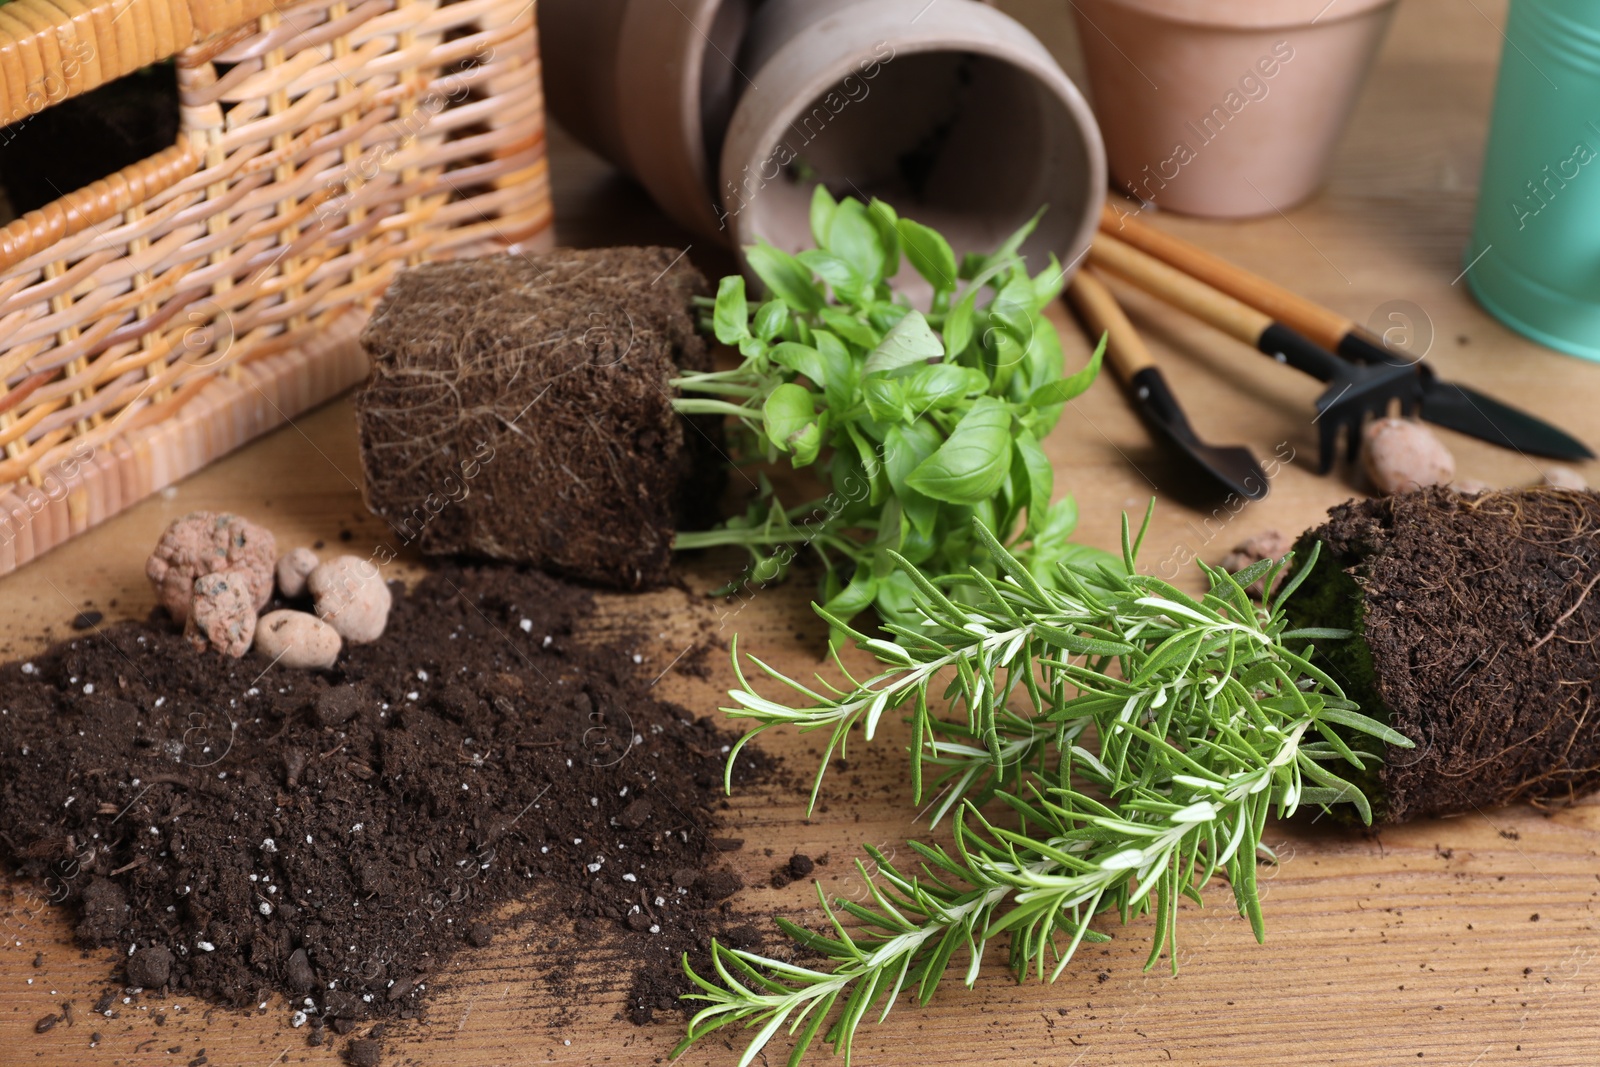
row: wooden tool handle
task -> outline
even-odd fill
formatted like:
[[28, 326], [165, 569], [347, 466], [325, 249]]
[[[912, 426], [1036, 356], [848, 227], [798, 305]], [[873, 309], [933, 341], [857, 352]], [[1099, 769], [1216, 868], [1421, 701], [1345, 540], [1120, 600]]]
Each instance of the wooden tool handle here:
[[1089, 267], [1076, 272], [1068, 288], [1069, 300], [1094, 336], [1105, 334], [1107, 338], [1105, 357], [1120, 380], [1128, 386], [1137, 374], [1156, 365], [1154, 359], [1112, 293], [1101, 279]]
[[1101, 230], [1181, 271], [1198, 279], [1301, 333], [1325, 348], [1336, 350], [1347, 333], [1360, 330], [1357, 323], [1183, 240], [1157, 229], [1108, 203], [1102, 208]]
[[1090, 257], [1091, 263], [1130, 282], [1164, 301], [1254, 347], [1258, 345], [1261, 337], [1275, 323], [1271, 317], [1123, 242], [1102, 231], [1094, 237]]

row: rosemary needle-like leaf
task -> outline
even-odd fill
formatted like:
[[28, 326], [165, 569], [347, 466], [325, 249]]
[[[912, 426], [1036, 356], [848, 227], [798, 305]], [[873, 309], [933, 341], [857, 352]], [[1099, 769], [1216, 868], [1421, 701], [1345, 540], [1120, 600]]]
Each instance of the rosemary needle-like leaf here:
[[1282, 606], [1293, 579], [1268, 607], [1251, 603], [1244, 585], [1283, 574], [1286, 561], [1238, 577], [1205, 567], [1211, 589], [1199, 600], [1136, 568], [1136, 553], [1149, 527], [1149, 514], [1136, 535], [1123, 520], [1124, 571], [1061, 564], [1054, 582], [1040, 582], [979, 522], [974, 531], [999, 576], [964, 575], [959, 603], [903, 561], [912, 608], [895, 644], [856, 634], [857, 644], [879, 659], [879, 672], [826, 696], [747, 654], [744, 659], [788, 691], [792, 704], [759, 694], [742, 668], [727, 713], [753, 724], [743, 741], [779, 726], [831, 732], [816, 782], [855, 726], [871, 731], [887, 710], [909, 708], [913, 789], [920, 803], [925, 768], [936, 768], [941, 794], [931, 822], [952, 816], [952, 846], [910, 842], [917, 864], [904, 870], [869, 848], [874, 872], [857, 862], [871, 895], [863, 902], [830, 902], [817, 886], [831, 935], [781, 926], [829, 966], [815, 969], [712, 943], [713, 978], [686, 967], [702, 1004], [677, 1052], [725, 1025], [756, 1029], [739, 1063], [748, 1065], [787, 1027], [795, 1065], [819, 1036], [848, 1059], [856, 1031], [872, 1008], [881, 1020], [904, 989], [926, 1003], [960, 953], [969, 987], [988, 946], [1003, 936], [1015, 977], [1059, 977], [1082, 942], [1106, 937], [1091, 924], [1111, 911], [1125, 923], [1149, 912], [1155, 921], [1148, 968], [1165, 952], [1176, 970], [1178, 897], [1198, 900], [1204, 883], [1221, 871], [1258, 939], [1265, 935], [1255, 872], [1268, 813], [1290, 816], [1300, 805], [1349, 804], [1364, 821], [1372, 817], [1367, 797], [1329, 764], [1361, 768], [1388, 744], [1410, 746], [1395, 730], [1360, 713], [1330, 677], [1310, 665], [1303, 642], [1335, 637], [1327, 631], [1287, 632]]

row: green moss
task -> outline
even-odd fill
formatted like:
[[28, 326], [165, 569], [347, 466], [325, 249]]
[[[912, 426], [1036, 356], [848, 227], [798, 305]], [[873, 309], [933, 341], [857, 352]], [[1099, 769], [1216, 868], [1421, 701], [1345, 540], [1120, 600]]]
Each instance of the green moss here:
[[[1344, 640], [1323, 642], [1316, 647], [1315, 664], [1331, 676], [1366, 715], [1392, 726], [1392, 714], [1380, 696], [1376, 667], [1365, 635], [1366, 599], [1358, 581], [1346, 570], [1352, 563], [1323, 543], [1314, 567], [1284, 607], [1290, 628], [1319, 627], [1347, 629], [1353, 636]], [[1386, 808], [1381, 773], [1384, 746], [1381, 742], [1341, 732], [1346, 741], [1361, 752], [1372, 752], [1376, 757], [1363, 772], [1352, 771], [1346, 776], [1371, 799], [1375, 823], [1384, 821]], [[1296, 559], [1309, 559], [1313, 539], [1309, 533], [1296, 544]]]

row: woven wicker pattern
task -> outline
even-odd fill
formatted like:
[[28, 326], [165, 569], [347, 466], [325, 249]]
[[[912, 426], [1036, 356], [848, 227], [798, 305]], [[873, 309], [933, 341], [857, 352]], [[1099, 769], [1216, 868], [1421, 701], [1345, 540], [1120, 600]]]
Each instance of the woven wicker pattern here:
[[[0, 494], [0, 573], [297, 412], [354, 383], [363, 371], [352, 338], [395, 271], [424, 259], [480, 253], [540, 239], [550, 222], [533, 3], [528, 0], [320, 0], [277, 7], [263, 0], [19, 0], [0, 6], [0, 117], [13, 122], [158, 59], [176, 57], [181, 130], [177, 145], [0, 229]], [[202, 442], [174, 443], [173, 425], [193, 425], [198, 413], [229, 425], [204, 428]], [[82, 491], [97, 478], [118, 487], [88, 501]]]

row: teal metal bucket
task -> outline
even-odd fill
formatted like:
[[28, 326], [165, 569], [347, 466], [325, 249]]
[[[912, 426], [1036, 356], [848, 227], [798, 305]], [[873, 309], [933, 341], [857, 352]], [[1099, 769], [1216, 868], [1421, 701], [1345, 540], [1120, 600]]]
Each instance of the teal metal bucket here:
[[1508, 326], [1553, 349], [1600, 361], [1600, 0], [1512, 0], [1473, 234], [1463, 260], [1470, 288], [1484, 307]]

